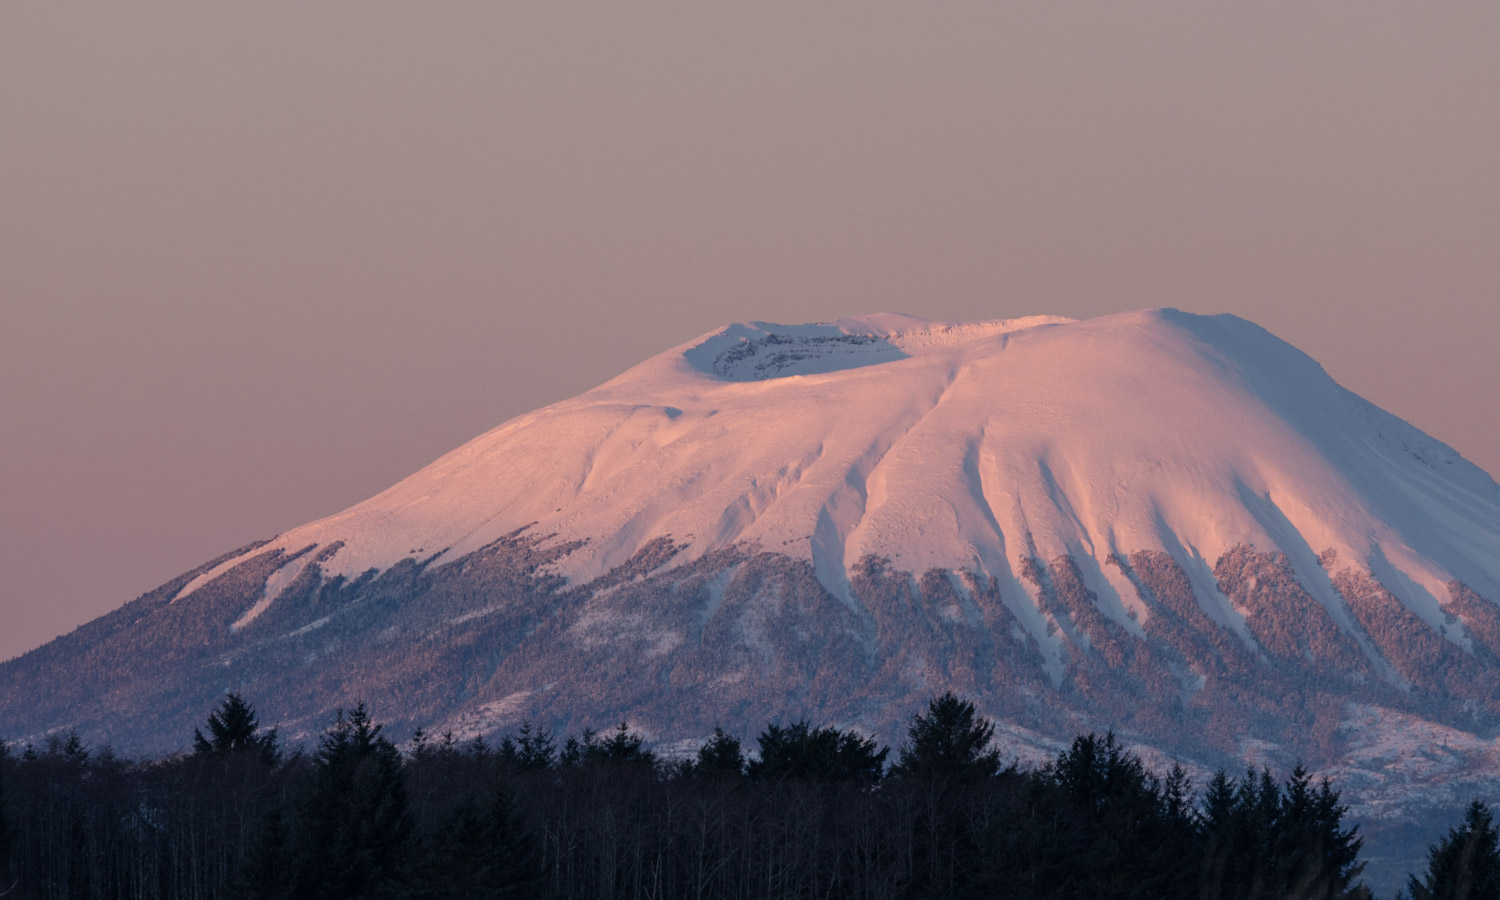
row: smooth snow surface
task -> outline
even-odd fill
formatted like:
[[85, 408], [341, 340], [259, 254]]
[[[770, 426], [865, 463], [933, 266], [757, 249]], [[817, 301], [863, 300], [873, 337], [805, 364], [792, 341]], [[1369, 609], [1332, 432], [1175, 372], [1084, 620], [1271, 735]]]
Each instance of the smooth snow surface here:
[[520, 528], [590, 542], [563, 562], [562, 575], [585, 580], [621, 564], [650, 539], [667, 534], [690, 547], [674, 564], [737, 541], [808, 560], [835, 596], [847, 596], [846, 570], [867, 554], [883, 555], [908, 572], [942, 568], [994, 577], [1018, 590], [1017, 557], [1074, 555], [1105, 609], [1125, 623], [1137, 603], [1103, 562], [1111, 551], [1166, 550], [1193, 576], [1215, 616], [1243, 632], [1243, 621], [1206, 572], [1223, 551], [1239, 543], [1285, 551], [1304, 584], [1342, 618], [1316, 558], [1332, 548], [1340, 561], [1402, 576], [1381, 579], [1422, 615], [1436, 619], [1450, 579], [1460, 579], [1485, 596], [1500, 597], [1500, 486], [1453, 450], [1338, 386], [1314, 361], [1247, 320], [1151, 309], [1082, 321], [1046, 317], [951, 325], [886, 314], [815, 325], [733, 324], [661, 354], [580, 396], [513, 419], [352, 509], [287, 533], [255, 552], [346, 542], [322, 567], [326, 576], [385, 568], [406, 557], [452, 561]]

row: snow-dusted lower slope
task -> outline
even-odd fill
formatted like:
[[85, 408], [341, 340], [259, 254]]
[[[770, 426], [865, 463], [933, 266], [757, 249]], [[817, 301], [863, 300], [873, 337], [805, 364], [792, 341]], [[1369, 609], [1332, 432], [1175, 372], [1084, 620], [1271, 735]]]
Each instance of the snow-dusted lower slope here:
[[[1349, 623], [1318, 559], [1332, 550], [1343, 564], [1368, 569], [1420, 619], [1457, 642], [1465, 636], [1444, 619], [1449, 582], [1461, 581], [1485, 597], [1500, 597], [1500, 486], [1446, 446], [1338, 386], [1313, 360], [1244, 319], [1152, 309], [1080, 322], [1049, 317], [952, 325], [883, 314], [820, 325], [735, 324], [653, 357], [593, 391], [506, 422], [361, 505], [287, 533], [259, 552], [343, 543], [323, 571], [350, 577], [406, 559], [453, 561], [521, 528], [589, 543], [559, 563], [560, 574], [581, 583], [621, 565], [652, 540], [668, 536], [688, 546], [678, 563], [739, 543], [809, 560], [834, 596], [847, 597], [847, 570], [871, 554], [913, 572], [942, 568], [997, 577], [1036, 639], [1046, 641], [1046, 623], [1015, 567], [1018, 556], [1073, 556], [1107, 614], [1129, 629], [1148, 613], [1105, 560], [1112, 554], [1165, 550], [1201, 584], [1210, 615], [1241, 631], [1243, 613], [1211, 588], [1210, 567], [1231, 546], [1284, 551], [1298, 577], [1342, 626]], [[184, 597], [235, 561], [189, 585]]]

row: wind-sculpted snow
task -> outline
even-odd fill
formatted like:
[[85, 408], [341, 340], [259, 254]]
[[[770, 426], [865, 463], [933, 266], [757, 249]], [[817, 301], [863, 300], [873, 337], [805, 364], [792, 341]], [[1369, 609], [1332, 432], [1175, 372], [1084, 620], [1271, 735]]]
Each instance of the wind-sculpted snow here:
[[[730, 326], [653, 358], [594, 390], [503, 424], [365, 503], [277, 538], [287, 552], [344, 541], [324, 569], [347, 577], [433, 556], [458, 558], [526, 524], [590, 543], [557, 571], [577, 584], [609, 571], [664, 534], [687, 543], [682, 562], [740, 542], [810, 561], [832, 595], [844, 596], [848, 570], [866, 555], [886, 557], [905, 570], [972, 570], [1020, 589], [1015, 555], [1093, 559], [1081, 576], [1116, 617], [1132, 602], [1098, 559], [1143, 550], [1171, 552], [1203, 581], [1209, 563], [1237, 545], [1280, 549], [1314, 600], [1348, 630], [1317, 557], [1332, 549], [1345, 563], [1386, 570], [1382, 580], [1403, 604], [1434, 622], [1452, 580], [1500, 596], [1500, 486], [1452, 450], [1343, 390], [1309, 358], [1244, 320], [1151, 310], [1081, 322], [1039, 320], [951, 325], [885, 316], [819, 326]], [[1044, 618], [1019, 609], [1024, 625], [1042, 641]]]
[[241, 690], [293, 739], [313, 733], [335, 708], [363, 698], [399, 733], [418, 727], [481, 734], [530, 720], [563, 731], [627, 720], [660, 742], [699, 740], [716, 725], [751, 735], [771, 717], [859, 727], [892, 742], [927, 697], [952, 688], [1001, 721], [1008, 747], [1046, 749], [1086, 728], [1114, 728], [1139, 745], [1205, 765], [1304, 759], [1342, 771], [1367, 765], [1428, 734], [1460, 734], [1458, 763], [1367, 773], [1379, 815], [1418, 816], [1432, 772], [1487, 791], [1500, 780], [1500, 486], [1444, 445], [1344, 390], [1308, 357], [1245, 320], [1154, 310], [1080, 322], [1051, 318], [955, 324], [884, 315], [810, 326], [730, 325], [654, 357], [589, 392], [504, 423], [360, 505], [221, 558], [0, 669], [0, 732], [25, 739], [70, 724], [129, 749], [179, 746], [222, 690]]

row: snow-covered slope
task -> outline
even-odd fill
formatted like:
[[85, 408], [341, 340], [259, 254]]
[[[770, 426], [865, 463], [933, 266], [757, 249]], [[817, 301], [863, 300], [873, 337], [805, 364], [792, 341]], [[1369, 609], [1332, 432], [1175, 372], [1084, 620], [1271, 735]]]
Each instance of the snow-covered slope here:
[[[1447, 585], [1457, 579], [1488, 598], [1500, 596], [1500, 486], [1445, 445], [1339, 387], [1310, 357], [1239, 317], [1151, 310], [1080, 321], [1046, 317], [958, 325], [880, 314], [819, 325], [733, 324], [655, 356], [594, 390], [504, 423], [364, 503], [281, 536], [268, 549], [343, 544], [323, 565], [324, 574], [352, 576], [406, 559], [455, 560], [520, 528], [589, 542], [558, 564], [562, 575], [581, 583], [621, 565], [652, 539], [667, 536], [689, 545], [676, 564], [739, 542], [810, 561], [833, 595], [847, 597], [847, 571], [867, 555], [885, 557], [907, 572], [941, 568], [993, 576], [1023, 597], [1016, 558], [1073, 556], [1106, 612], [1130, 629], [1150, 613], [1104, 559], [1143, 550], [1165, 550], [1195, 578], [1220, 623], [1242, 629], [1240, 613], [1212, 588], [1212, 562], [1237, 544], [1285, 552], [1300, 580], [1342, 625], [1348, 622], [1318, 558], [1333, 550], [1341, 564], [1367, 568], [1422, 620], [1443, 631]], [[1012, 607], [1042, 641], [1047, 628], [1034, 604]], [[233, 559], [191, 584], [178, 601], [238, 561]]]

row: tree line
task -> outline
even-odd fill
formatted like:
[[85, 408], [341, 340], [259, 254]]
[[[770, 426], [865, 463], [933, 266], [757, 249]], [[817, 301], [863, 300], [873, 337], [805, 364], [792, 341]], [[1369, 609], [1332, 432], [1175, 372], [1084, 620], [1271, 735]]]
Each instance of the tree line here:
[[[869, 898], [1369, 898], [1359, 878], [1361, 840], [1333, 786], [1298, 767], [1279, 780], [1268, 770], [1216, 774], [1199, 790], [1180, 767], [1155, 773], [1111, 735], [1081, 735], [1046, 764], [1028, 769], [1004, 761], [992, 744], [994, 726], [952, 693], [928, 702], [895, 752], [856, 732], [801, 722], [767, 725], [750, 748], [720, 729], [687, 760], [662, 759], [627, 724], [564, 739], [527, 724], [497, 743], [418, 733], [403, 753], [361, 704], [338, 714], [311, 752], [288, 752], [242, 697], [230, 693], [195, 732], [190, 754], [128, 762], [69, 733], [16, 752], [0, 748], [0, 896], [34, 898], [589, 898]], [[1429, 853], [1426, 871], [1410, 877], [1403, 893], [1418, 898], [1500, 900], [1500, 851], [1492, 812], [1478, 800]]]

